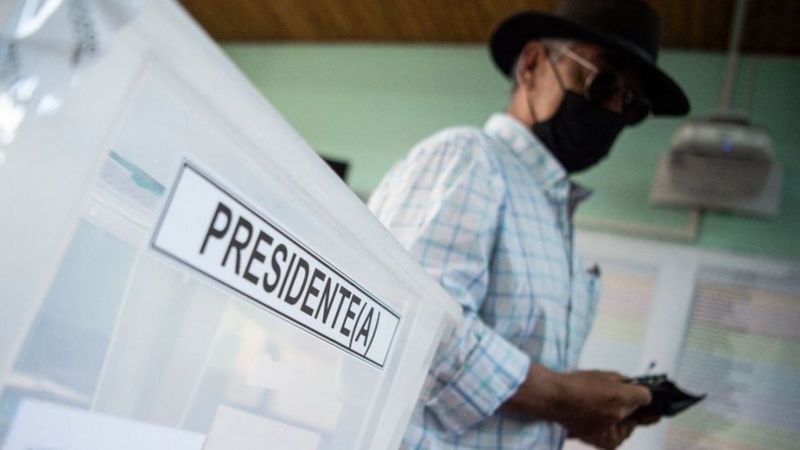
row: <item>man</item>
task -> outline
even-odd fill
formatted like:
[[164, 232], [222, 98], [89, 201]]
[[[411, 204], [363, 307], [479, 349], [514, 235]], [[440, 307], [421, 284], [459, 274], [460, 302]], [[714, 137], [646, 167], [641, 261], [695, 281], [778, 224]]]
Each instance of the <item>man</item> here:
[[527, 12], [509, 18], [499, 26], [490, 40], [494, 63], [511, 79], [513, 88], [506, 113], [492, 116], [483, 129], [464, 127], [444, 130], [418, 144], [384, 179], [369, 202], [374, 213], [462, 306], [465, 320], [450, 349], [432, 365], [430, 380], [403, 441], [405, 448], [469, 448], [558, 449], [569, 436], [603, 448], [615, 448], [628, 437], [636, 426], [653, 420], [635, 412], [651, 400], [648, 389], [631, 384], [619, 373], [573, 370], [594, 316], [597, 291], [597, 274], [584, 269], [573, 247], [572, 213], [576, 203], [587, 195], [585, 190], [569, 182], [569, 175], [594, 165], [606, 155], [621, 129], [639, 122], [650, 114], [686, 115], [690, 106], [682, 90], [655, 65], [658, 42], [658, 15], [645, 3], [638, 0], [567, 0], [555, 15]]

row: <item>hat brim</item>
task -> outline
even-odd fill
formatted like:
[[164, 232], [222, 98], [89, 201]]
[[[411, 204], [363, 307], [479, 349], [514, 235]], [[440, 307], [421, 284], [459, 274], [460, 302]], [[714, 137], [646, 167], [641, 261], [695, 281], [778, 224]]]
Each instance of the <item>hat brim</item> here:
[[599, 44], [605, 47], [617, 50], [630, 57], [631, 62], [641, 73], [644, 92], [652, 103], [653, 115], [686, 115], [691, 108], [685, 93], [670, 76], [657, 67], [653, 61], [640, 48], [596, 30], [575, 23], [566, 19], [546, 13], [527, 12], [513, 16], [502, 23], [493, 34], [490, 43], [491, 55], [496, 65], [506, 76], [510, 77], [513, 66], [518, 56], [527, 42], [534, 39], [549, 38], [571, 39]]

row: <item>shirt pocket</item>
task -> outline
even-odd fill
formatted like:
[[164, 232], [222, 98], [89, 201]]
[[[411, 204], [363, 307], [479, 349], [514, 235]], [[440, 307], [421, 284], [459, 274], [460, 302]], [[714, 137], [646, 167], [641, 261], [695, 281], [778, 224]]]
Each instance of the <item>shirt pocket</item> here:
[[573, 282], [573, 292], [570, 333], [569, 366], [576, 366], [582, 349], [591, 330], [597, 309], [597, 305], [601, 292], [601, 275], [597, 266], [592, 266], [588, 269], [581, 265], [579, 270], [577, 270]]

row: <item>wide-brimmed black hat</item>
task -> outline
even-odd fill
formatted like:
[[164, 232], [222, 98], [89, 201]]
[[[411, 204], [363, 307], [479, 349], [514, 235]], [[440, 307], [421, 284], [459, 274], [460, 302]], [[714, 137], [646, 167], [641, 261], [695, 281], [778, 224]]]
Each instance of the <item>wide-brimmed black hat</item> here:
[[654, 115], [686, 115], [691, 107], [685, 94], [672, 78], [656, 66], [660, 33], [660, 19], [656, 11], [642, 0], [565, 0], [554, 14], [531, 11], [519, 13], [508, 18], [499, 25], [491, 37], [490, 48], [494, 62], [505, 75], [510, 77], [514, 62], [528, 41], [543, 38], [571, 39], [598, 44], [620, 52], [629, 57], [631, 62], [641, 72], [644, 94], [652, 101]]

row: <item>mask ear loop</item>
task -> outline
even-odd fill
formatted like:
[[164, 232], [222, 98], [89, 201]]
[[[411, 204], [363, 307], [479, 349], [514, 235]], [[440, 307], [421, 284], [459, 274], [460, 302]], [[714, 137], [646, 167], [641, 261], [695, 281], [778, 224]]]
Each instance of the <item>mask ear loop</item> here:
[[553, 49], [545, 47], [545, 54], [548, 61], [551, 67], [559, 85], [563, 92], [566, 93], [566, 89], [564, 83], [556, 66], [556, 62], [552, 60], [552, 55]]

